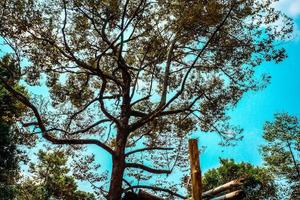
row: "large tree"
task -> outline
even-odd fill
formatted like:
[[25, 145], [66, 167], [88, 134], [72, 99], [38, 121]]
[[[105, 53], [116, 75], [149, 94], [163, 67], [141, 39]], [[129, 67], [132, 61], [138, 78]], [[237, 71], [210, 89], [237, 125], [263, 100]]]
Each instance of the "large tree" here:
[[300, 125], [297, 116], [292, 116], [286, 113], [279, 113], [275, 114], [275, 118], [273, 122], [266, 122], [264, 126], [264, 132], [263, 137], [266, 141], [266, 144], [262, 145], [261, 150], [264, 160], [266, 165], [270, 171], [280, 178], [284, 178], [289, 183], [289, 187], [292, 188], [292, 194], [296, 199], [300, 197], [300, 132]]
[[[215, 131], [227, 140], [235, 139], [240, 130], [229, 125], [226, 111], [236, 105], [245, 92], [261, 88], [268, 80], [269, 76], [255, 77], [254, 72], [256, 67], [264, 61], [280, 61], [286, 56], [284, 50], [278, 46], [279, 41], [289, 36], [292, 26], [291, 20], [271, 7], [273, 0], [264, 1], [258, 0], [215, 0], [211, 1], [201, 0], [188, 1], [184, 0], [141, 0], [137, 1], [123, 0], [50, 0], [44, 1], [22, 0], [3, 0], [1, 4], [0, 19], [1, 17], [0, 34], [15, 52], [21, 64], [22, 58], [27, 58], [26, 65], [20, 66], [24, 80], [30, 85], [45, 84], [49, 91], [51, 105], [45, 106], [43, 101], [33, 101], [16, 91], [3, 78], [1, 81], [9, 92], [31, 109], [32, 113], [31, 122], [28, 118], [26, 123], [38, 127], [41, 136], [54, 144], [85, 145], [96, 145], [112, 155], [112, 170], [109, 186], [101, 189], [109, 200], [119, 200], [123, 192], [135, 188], [142, 188], [160, 190], [182, 198], [171, 190], [146, 184], [131, 185], [138, 183], [133, 179], [148, 180], [151, 174], [168, 174], [178, 167], [186, 170], [184, 141], [187, 135], [195, 130], [207, 132]], [[140, 174], [141, 171], [149, 172], [143, 178]], [[132, 176], [126, 182], [125, 177]]]

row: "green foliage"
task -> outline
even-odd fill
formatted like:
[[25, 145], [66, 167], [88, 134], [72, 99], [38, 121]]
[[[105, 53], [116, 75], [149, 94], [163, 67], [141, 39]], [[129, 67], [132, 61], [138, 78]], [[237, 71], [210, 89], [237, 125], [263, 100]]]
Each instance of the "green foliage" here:
[[75, 180], [73, 176], [68, 175], [70, 170], [67, 164], [67, 156], [63, 151], [57, 150], [48, 152], [39, 151], [38, 156], [38, 161], [35, 163], [31, 163], [30, 167], [30, 171], [33, 175], [33, 177], [25, 181], [21, 186], [20, 193], [18, 198], [23, 199], [28, 198], [32, 200], [46, 200], [50, 199], [61, 200], [96, 200], [93, 194], [85, 192], [79, 190]]
[[[267, 169], [261, 167], [257, 167], [252, 165], [248, 163], [240, 162], [242, 163], [237, 163], [233, 160], [221, 159], [220, 161], [221, 165], [217, 168], [211, 169], [204, 174], [203, 179], [203, 190], [205, 191], [209, 190], [226, 183], [235, 179], [246, 178], [246, 182], [242, 187], [246, 194], [246, 199], [253, 200], [272, 199], [276, 199], [276, 187], [274, 177], [269, 173]], [[232, 188], [232, 191], [236, 190], [238, 188]]]
[[[17, 191], [17, 186], [16, 186], [19, 175], [20, 152], [17, 148], [18, 142], [16, 132], [12, 128], [13, 122], [14, 124], [16, 118], [20, 117], [25, 111], [25, 106], [19, 102], [8, 92], [4, 89], [2, 84], [0, 83], [0, 144], [0, 200], [7, 200], [14, 199]], [[11, 84], [13, 85], [16, 90], [22, 90], [24, 89], [17, 84], [19, 80], [17, 76], [13, 73], [16, 67], [13, 61], [10, 56], [4, 56], [0, 61], [0, 78], [5, 79]], [[9, 67], [11, 70], [7, 70]]]
[[[1, 101], [0, 110], [0, 119], [2, 123], [6, 123], [11, 124], [15, 121], [15, 119], [21, 116], [24, 112], [26, 109], [26, 107], [9, 93], [3, 86], [1, 82], [0, 83], [0, 97]], [[0, 77], [5, 80], [6, 80], [8, 84], [12, 85], [15, 90], [24, 93], [27, 97], [27, 94], [24, 88], [18, 84], [20, 78], [16, 63], [13, 58], [9, 55], [5, 55], [4, 57], [0, 59]]]
[[8, 199], [6, 200], [14, 199], [15, 194], [16, 190], [16, 180], [18, 176], [19, 172], [18, 159], [16, 146], [14, 143], [13, 137], [10, 131], [10, 127], [6, 123], [0, 122], [0, 198], [1, 200]]
[[300, 188], [300, 153], [300, 127], [298, 119], [296, 116], [292, 116], [286, 113], [278, 113], [280, 114], [275, 114], [275, 118], [273, 122], [266, 122], [264, 128], [264, 132], [263, 137], [267, 143], [261, 146], [261, 152], [266, 165], [268, 169], [278, 177], [284, 179], [289, 182], [289, 185], [292, 189], [292, 194], [300, 196], [299, 190]]
[[[129, 186], [123, 183], [123, 176], [132, 176], [133, 183], [158, 177], [149, 175], [142, 176], [140, 172], [145, 171], [153, 173], [172, 173], [164, 168], [186, 170], [186, 148], [182, 147], [187, 135], [194, 131], [216, 132], [228, 142], [239, 138], [240, 128], [229, 124], [228, 110], [233, 108], [247, 91], [262, 89], [268, 82], [270, 77], [266, 74], [259, 79], [255, 74], [255, 68], [265, 61], [281, 62], [286, 56], [285, 50], [278, 45], [280, 41], [289, 38], [293, 25], [291, 19], [272, 8], [271, 4], [277, 0], [237, 0], [233, 1], [217, 0], [200, 0], [196, 1], [178, 0], [142, 0], [138, 1], [118, 0], [50, 0], [44, 1], [22, 0], [9, 0], [0, 6], [0, 36], [7, 38], [20, 58], [26, 58], [29, 64], [20, 69], [21, 78], [29, 85], [35, 86], [46, 83], [50, 98], [48, 108], [43, 100], [29, 102], [24, 99], [25, 104], [33, 110], [36, 119], [31, 121], [38, 122], [44, 138], [54, 143], [63, 144], [95, 144], [104, 149], [112, 156], [113, 167], [109, 187], [103, 187], [101, 191], [109, 190], [108, 199], [119, 200], [124, 187]], [[126, 156], [125, 153], [138, 148], [146, 148]], [[175, 150], [167, 150], [160, 147], [171, 147]]]

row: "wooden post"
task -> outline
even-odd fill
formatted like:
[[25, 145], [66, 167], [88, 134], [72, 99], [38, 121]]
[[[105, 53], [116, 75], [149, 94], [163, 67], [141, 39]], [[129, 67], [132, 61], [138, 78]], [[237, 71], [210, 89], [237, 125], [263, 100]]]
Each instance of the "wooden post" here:
[[147, 200], [165, 200], [161, 198], [153, 195], [142, 190], [139, 190], [138, 198], [140, 199]]
[[212, 189], [203, 193], [202, 194], [202, 198], [212, 198], [219, 194], [223, 192], [234, 188], [237, 187], [241, 186], [245, 182], [246, 178], [238, 178], [240, 179], [236, 179], [226, 183], [222, 185]]
[[195, 200], [202, 200], [202, 184], [201, 175], [200, 162], [198, 146], [198, 142], [196, 139], [192, 139], [190, 140], [189, 141], [189, 146], [190, 164], [191, 170], [192, 188], [192, 199]]
[[223, 195], [222, 196], [213, 198], [215, 200], [236, 200], [243, 199], [245, 197], [245, 193], [241, 190], [236, 190], [238, 191], [234, 191], [227, 194]]

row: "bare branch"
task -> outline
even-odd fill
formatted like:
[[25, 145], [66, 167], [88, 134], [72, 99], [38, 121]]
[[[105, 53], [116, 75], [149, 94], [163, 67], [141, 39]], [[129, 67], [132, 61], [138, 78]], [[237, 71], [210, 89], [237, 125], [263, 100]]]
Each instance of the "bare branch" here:
[[152, 95], [148, 95], [142, 98], [137, 100], [131, 104], [131, 107], [135, 105], [136, 104], [137, 104], [142, 101], [149, 99], [151, 96]]

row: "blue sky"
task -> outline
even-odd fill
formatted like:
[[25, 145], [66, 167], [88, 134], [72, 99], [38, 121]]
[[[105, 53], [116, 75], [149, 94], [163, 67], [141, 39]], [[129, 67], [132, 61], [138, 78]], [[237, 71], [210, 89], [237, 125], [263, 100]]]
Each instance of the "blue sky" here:
[[[231, 158], [239, 162], [243, 161], [251, 163], [255, 165], [262, 165], [263, 162], [258, 150], [259, 146], [264, 143], [262, 138], [263, 124], [267, 121], [272, 121], [275, 113], [282, 112], [287, 112], [300, 118], [300, 64], [299, 60], [300, 56], [300, 0], [280, 0], [275, 6], [294, 19], [295, 23], [295, 36], [293, 40], [285, 42], [282, 45], [287, 51], [289, 57], [279, 64], [271, 63], [265, 63], [256, 69], [258, 74], [267, 73], [272, 76], [271, 83], [263, 90], [256, 92], [250, 92], [245, 95], [234, 109], [229, 112], [233, 124], [238, 125], [244, 129], [243, 135], [244, 139], [232, 147], [223, 147], [219, 145], [220, 139], [218, 135], [212, 133], [196, 134], [199, 140], [199, 146], [206, 146], [205, 150], [201, 155], [201, 168], [204, 173], [209, 169], [219, 166], [219, 158]], [[110, 170], [111, 164], [109, 155], [105, 154], [97, 154], [95, 157], [102, 161], [103, 168]], [[98, 147], [92, 147], [88, 149], [91, 152], [99, 151]], [[176, 174], [169, 177], [173, 180], [179, 179]]]
[[[284, 45], [288, 53], [288, 58], [281, 63], [277, 64], [271, 63], [267, 63], [260, 67], [259, 72], [267, 72], [272, 76], [271, 83], [263, 90], [256, 92], [251, 92], [247, 93], [233, 110], [229, 112], [233, 123], [240, 126], [244, 129], [244, 139], [235, 146], [223, 148], [217, 145], [219, 140], [216, 135], [208, 134], [204, 135], [199, 138], [200, 145], [204, 145], [207, 147], [201, 157], [201, 161], [202, 169], [205, 171], [210, 168], [217, 166], [219, 157], [226, 158], [232, 158], [238, 161], [246, 161], [258, 165], [262, 164], [262, 161], [258, 151], [258, 146], [264, 142], [261, 136], [264, 122], [267, 121], [273, 120], [274, 113], [281, 112], [287, 112], [300, 118], [300, 64], [299, 60], [300, 54], [300, 40], [297, 39]], [[300, 19], [297, 19], [297, 22], [300, 26]]]
[[[215, 134], [201, 134], [199, 141], [199, 146], [206, 146], [205, 150], [201, 155], [201, 167], [203, 172], [219, 165], [219, 157], [224, 158], [232, 158], [238, 161], [243, 161], [258, 165], [262, 165], [262, 160], [258, 150], [259, 145], [263, 144], [262, 134], [263, 124], [267, 121], [273, 120], [273, 115], [278, 112], [287, 112], [300, 118], [300, 61], [299, 63], [300, 54], [300, 0], [280, 0], [275, 6], [294, 19], [295, 23], [295, 38], [283, 44], [286, 49], [289, 57], [279, 64], [271, 63], [265, 63], [258, 68], [258, 74], [263, 73], [267, 73], [272, 76], [271, 83], [264, 90], [256, 92], [250, 92], [246, 94], [234, 109], [229, 112], [233, 124], [238, 125], [244, 129], [244, 139], [238, 143], [233, 147], [222, 147], [218, 145], [219, 141], [219, 137]], [[110, 156], [104, 153], [96, 153], [96, 159], [102, 162], [103, 169], [108, 169], [111, 167]], [[99, 152], [99, 148], [91, 146], [87, 151], [92, 153]], [[39, 88], [35, 93], [44, 93], [44, 88]]]
[[279, 64], [271, 63], [265, 63], [257, 69], [258, 74], [263, 73], [267, 73], [271, 75], [271, 83], [263, 90], [256, 92], [251, 92], [247, 93], [233, 110], [229, 112], [233, 123], [240, 126], [244, 129], [244, 139], [235, 146], [225, 148], [218, 145], [219, 137], [213, 134], [203, 134], [199, 139], [200, 146], [207, 146], [201, 157], [201, 167], [204, 172], [211, 168], [218, 166], [219, 162], [219, 157], [224, 158], [232, 158], [238, 161], [242, 161], [249, 162], [256, 165], [262, 165], [263, 163], [258, 150], [259, 146], [265, 142], [262, 138], [263, 124], [267, 121], [273, 120], [274, 113], [281, 112], [287, 112], [300, 118], [300, 39], [299, 29], [300, 25], [300, 0], [281, 0], [275, 6], [294, 19], [295, 23], [295, 36], [293, 40], [284, 43], [283, 45], [286, 49], [289, 57]]

